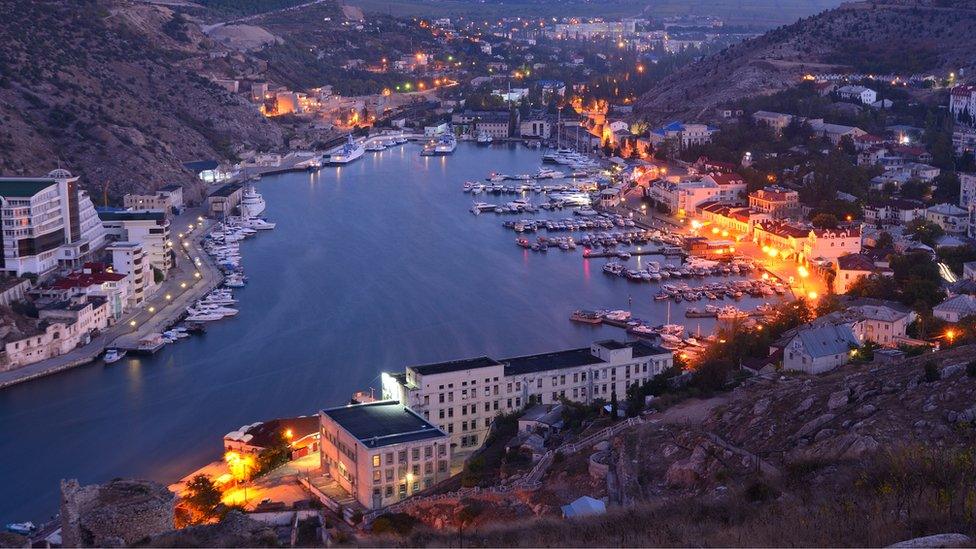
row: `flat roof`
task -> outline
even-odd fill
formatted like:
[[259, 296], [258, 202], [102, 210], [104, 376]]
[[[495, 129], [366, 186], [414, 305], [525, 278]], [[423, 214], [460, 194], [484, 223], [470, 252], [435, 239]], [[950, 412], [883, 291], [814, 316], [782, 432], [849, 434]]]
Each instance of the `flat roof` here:
[[622, 349], [628, 346], [624, 343], [616, 340], [610, 339], [595, 342], [595, 344], [609, 349], [616, 350]]
[[413, 366], [407, 367], [422, 375], [429, 375], [436, 374], [501, 365], [501, 363], [486, 356], [470, 358], [437, 363]]
[[505, 375], [517, 375], [549, 370], [589, 365], [604, 362], [600, 358], [593, 356], [589, 347], [583, 348], [511, 358], [505, 360]]
[[30, 197], [51, 186], [57, 184], [57, 180], [50, 178], [0, 178], [0, 196], [9, 197]]
[[124, 210], [100, 211], [96, 211], [100, 219], [104, 221], [144, 220], [149, 221], [164, 222], [166, 218], [165, 212], [160, 211], [148, 210], [132, 211]]
[[210, 196], [224, 197], [228, 197], [235, 193], [244, 187], [239, 183], [228, 183], [214, 191]]
[[447, 436], [445, 433], [399, 402], [391, 400], [331, 408], [321, 412], [355, 437], [368, 448], [377, 448], [397, 444]]

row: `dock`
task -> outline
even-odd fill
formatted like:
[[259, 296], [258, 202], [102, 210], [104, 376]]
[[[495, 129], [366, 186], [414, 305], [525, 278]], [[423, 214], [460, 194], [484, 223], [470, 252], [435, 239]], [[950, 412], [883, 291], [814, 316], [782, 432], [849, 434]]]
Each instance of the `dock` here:
[[660, 255], [666, 257], [687, 257], [688, 254], [682, 250], [677, 250], [665, 248], [658, 248], [654, 249], [628, 250], [621, 250], [617, 251], [613, 250], [600, 251], [596, 252], [584, 250], [583, 259], [600, 258], [620, 258], [620, 254], [625, 253], [630, 254], [630, 256]]

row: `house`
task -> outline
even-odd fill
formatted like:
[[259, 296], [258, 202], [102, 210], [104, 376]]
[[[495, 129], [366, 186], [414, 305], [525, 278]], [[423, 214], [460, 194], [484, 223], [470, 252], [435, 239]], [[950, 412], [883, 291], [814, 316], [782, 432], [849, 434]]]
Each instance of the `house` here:
[[320, 421], [317, 415], [275, 419], [264, 422], [259, 422], [243, 426], [239, 429], [226, 434], [223, 439], [224, 452], [234, 451], [243, 454], [259, 454], [265, 450], [273, 448], [282, 443], [288, 444], [292, 450], [292, 458], [294, 459], [319, 451], [320, 435]]
[[935, 317], [945, 321], [955, 323], [959, 322], [965, 318], [976, 315], [976, 297], [968, 294], [961, 294], [948, 298], [947, 300], [933, 308], [932, 312]]
[[958, 205], [962, 208], [969, 210], [972, 205], [976, 204], [976, 173], [959, 173], [958, 176], [960, 180], [960, 199]]
[[963, 264], [963, 278], [970, 280], [976, 281], [976, 261], [971, 262], [967, 262]]
[[552, 435], [557, 434], [562, 430], [563, 426], [562, 413], [564, 408], [562, 404], [538, 404], [528, 409], [518, 420], [518, 431], [521, 433], [532, 433], [540, 435], [544, 440], [548, 440]]
[[63, 169], [57, 169], [42, 177], [0, 177], [0, 218], [3, 226], [2, 245], [3, 253], [0, 259], [0, 270], [18, 276], [28, 273], [44, 275], [59, 267], [77, 267], [105, 245], [105, 234], [88, 193], [81, 189], [78, 177]]
[[918, 317], [915, 312], [899, 303], [876, 300], [865, 300], [864, 304], [859, 304], [859, 300], [855, 300], [844, 310], [827, 315], [831, 320], [849, 323], [859, 341], [865, 343], [869, 341], [885, 347], [896, 347], [908, 339], [907, 328]]
[[884, 201], [865, 204], [862, 208], [865, 221], [871, 225], [907, 225], [916, 219], [925, 216], [925, 207], [923, 202], [909, 199], [891, 198]]
[[592, 343], [590, 347], [496, 360], [486, 356], [407, 367], [403, 373], [382, 375], [383, 398], [398, 400], [437, 425], [449, 435], [452, 447], [464, 452], [474, 450], [484, 442], [493, 419], [498, 415], [515, 411], [530, 403], [551, 405], [565, 399], [586, 404], [597, 398], [609, 400], [612, 394], [625, 395], [627, 387], [635, 383], [646, 382], [672, 365], [673, 357], [671, 352], [644, 342], [624, 342], [605, 340]]
[[320, 411], [320, 467], [360, 504], [370, 510], [385, 507], [432, 486], [450, 476], [451, 450], [447, 434], [404, 405], [396, 401], [386, 400], [362, 404], [342, 406]]
[[146, 252], [141, 244], [133, 242], [116, 242], [106, 247], [106, 251], [112, 253], [112, 261], [113, 271], [126, 276], [126, 284], [128, 286], [126, 310], [142, 306], [145, 302], [157, 289], [153, 271], [150, 266]]
[[966, 234], [969, 223], [969, 212], [966, 210], [951, 204], [937, 204], [926, 209], [925, 214], [925, 219], [930, 222], [937, 224], [947, 233], [954, 234]]
[[696, 146], [706, 144], [711, 142], [712, 135], [719, 129], [701, 124], [686, 124], [679, 122], [673, 122], [665, 126], [651, 131], [649, 135], [649, 139], [652, 145], [658, 146], [666, 142], [670, 143], [682, 149], [686, 149], [692, 146]]
[[177, 184], [165, 186], [150, 194], [125, 194], [123, 198], [123, 205], [126, 210], [155, 210], [162, 211], [168, 214], [177, 213], [184, 207], [183, 192], [183, 187]]
[[871, 105], [877, 102], [877, 92], [869, 88], [862, 86], [848, 85], [840, 87], [836, 91], [837, 95], [842, 99], [852, 101], [858, 101], [863, 104], [867, 105]]
[[851, 350], [859, 347], [860, 343], [850, 326], [827, 323], [815, 326], [809, 325], [796, 329], [795, 333], [787, 336], [783, 350], [784, 354], [783, 365], [786, 371], [799, 371], [811, 374], [820, 374], [845, 364], [850, 360]]
[[761, 189], [749, 194], [749, 207], [755, 211], [767, 214], [773, 218], [784, 218], [793, 216], [797, 214], [799, 210], [799, 197], [798, 192], [781, 186], [773, 185]]
[[829, 139], [831, 143], [835, 145], [839, 144], [844, 137], [848, 137], [852, 139], [867, 133], [860, 128], [835, 124], [825, 123], [821, 118], [807, 121], [814, 134]]
[[752, 114], [752, 118], [756, 123], [764, 125], [770, 128], [777, 135], [781, 135], [782, 131], [791, 123], [793, 116], [788, 114], [779, 113], [767, 111], [757, 111]]
[[561, 510], [564, 518], [573, 518], [597, 515], [601, 515], [606, 513], [606, 505], [603, 501], [587, 496], [582, 496], [569, 504], [561, 506]]
[[949, 110], [959, 122], [966, 120], [968, 115], [968, 124], [973, 125], [976, 121], [976, 85], [969, 84], [955, 86], [950, 92]]
[[884, 262], [880, 265], [865, 254], [857, 253], [852, 253], [834, 258], [835, 265], [834, 292], [838, 294], [846, 294], [854, 283], [860, 279], [872, 275], [893, 276], [893, 272]]
[[127, 275], [120, 273], [113, 272], [108, 265], [101, 263], [85, 263], [81, 269], [73, 271], [66, 275], [37, 290], [38, 295], [54, 297], [58, 299], [67, 299], [72, 296], [80, 295], [105, 299], [110, 317], [114, 320], [118, 320], [127, 309], [130, 289]]
[[602, 208], [610, 209], [620, 204], [622, 195], [622, 189], [615, 187], [602, 189], [599, 194], [599, 203]]

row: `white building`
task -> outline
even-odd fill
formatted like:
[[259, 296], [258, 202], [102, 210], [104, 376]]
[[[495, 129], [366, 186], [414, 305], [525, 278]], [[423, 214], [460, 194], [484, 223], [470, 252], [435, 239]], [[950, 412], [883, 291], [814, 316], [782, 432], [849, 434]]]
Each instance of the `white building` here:
[[960, 85], [953, 88], [950, 93], [950, 98], [949, 109], [957, 120], [961, 120], [962, 114], [968, 112], [971, 124], [976, 123], [976, 85], [969, 84], [967, 85]]
[[431, 486], [450, 476], [451, 450], [447, 435], [412, 410], [397, 402], [388, 400], [363, 404], [343, 406], [320, 411], [320, 457], [322, 469], [367, 509], [377, 509], [388, 506]]
[[785, 128], [791, 123], [793, 116], [788, 114], [766, 111], [757, 111], [752, 114], [753, 121], [766, 126], [773, 130], [776, 135], [780, 135]]
[[3, 225], [1, 270], [19, 276], [25, 273], [46, 274], [60, 265], [70, 267], [80, 265], [105, 243], [105, 234], [89, 196], [78, 184], [78, 179], [65, 170], [58, 169], [41, 178], [0, 178], [0, 215]]
[[81, 297], [64, 303], [60, 303], [39, 312], [39, 321], [33, 333], [19, 339], [5, 340], [3, 352], [0, 358], [0, 371], [13, 369], [43, 360], [59, 356], [74, 350], [77, 346], [89, 343], [94, 332], [103, 330], [109, 326], [112, 319], [106, 299]]
[[860, 343], [850, 326], [827, 323], [822, 325], [801, 327], [789, 336], [783, 349], [783, 366], [786, 371], [799, 371], [811, 374], [818, 374], [826, 372], [845, 364], [850, 360], [851, 350], [860, 346]]
[[937, 204], [926, 209], [925, 216], [926, 220], [939, 225], [945, 232], [953, 234], [966, 234], [969, 223], [969, 212], [952, 204]]
[[851, 101], [858, 101], [866, 105], [870, 105], [877, 102], [877, 93], [872, 89], [862, 86], [847, 85], [838, 88], [836, 92], [840, 98]]
[[643, 342], [622, 342], [607, 340], [597, 342], [586, 348], [497, 360], [485, 356], [475, 358], [409, 367], [401, 374], [382, 374], [383, 398], [399, 400], [450, 435], [451, 445], [461, 452], [474, 450], [483, 443], [494, 416], [515, 411], [529, 404], [555, 404], [563, 398], [578, 402], [590, 402], [595, 399], [610, 401], [613, 394], [619, 399], [625, 398], [627, 387], [635, 383], [644, 383], [673, 365], [673, 356], [671, 352]]
[[961, 294], [948, 298], [947, 300], [933, 308], [933, 316], [947, 322], [956, 323], [967, 317], [976, 315], [976, 297], [966, 294]]
[[112, 253], [112, 263], [114, 272], [126, 275], [126, 279], [129, 289], [127, 297], [128, 301], [126, 309], [130, 309], [142, 306], [147, 299], [154, 293], [157, 287], [147, 254], [141, 244], [133, 242], [115, 242], [105, 249]]
[[649, 140], [652, 145], [658, 146], [666, 142], [677, 146], [682, 149], [686, 149], [692, 146], [704, 145], [711, 142], [712, 136], [719, 129], [701, 124], [686, 124], [678, 122], [673, 122], [665, 126], [654, 130], [649, 133]]
[[182, 186], [174, 184], [165, 186], [150, 194], [126, 194], [123, 198], [124, 209], [141, 210], [157, 210], [165, 212], [169, 214], [183, 207], [184, 203]]
[[146, 252], [150, 264], [165, 275], [174, 265], [174, 259], [175, 255], [172, 250], [172, 242], [170, 238], [170, 221], [162, 211], [103, 211], [98, 214], [106, 231], [112, 240], [139, 243]]
[[679, 181], [661, 180], [653, 181], [646, 191], [649, 198], [668, 209], [672, 214], [683, 215], [692, 213], [698, 205], [707, 202], [716, 202], [733, 205], [741, 202], [746, 189], [746, 184], [741, 178], [728, 174], [712, 174], [704, 176], [700, 179], [691, 179]]
[[960, 181], [960, 199], [958, 204], [960, 207], [968, 210], [976, 201], [976, 173], [960, 173], [958, 174]]

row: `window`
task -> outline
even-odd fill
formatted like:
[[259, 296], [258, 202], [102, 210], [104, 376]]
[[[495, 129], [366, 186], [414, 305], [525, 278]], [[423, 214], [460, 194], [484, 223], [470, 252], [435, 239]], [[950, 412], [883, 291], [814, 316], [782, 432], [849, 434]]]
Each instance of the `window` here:
[[392, 497], [393, 495], [393, 487], [391, 486], [387, 486], [385, 490], [385, 496], [388, 497]]
[[372, 459], [373, 467], [380, 467], [381, 463], [381, 456], [378, 454], [372, 456]]
[[412, 460], [416, 461], [420, 459], [420, 449], [418, 448], [413, 448], [411, 454]]
[[406, 450], [400, 450], [398, 454], [398, 462], [402, 464], [407, 462], [407, 454]]
[[381, 482], [382, 478], [382, 472], [379, 470], [375, 470], [373, 474], [373, 482], [374, 484], [378, 484]]
[[386, 481], [389, 482], [393, 480], [394, 478], [394, 469], [392, 468], [388, 468], [385, 473]]

